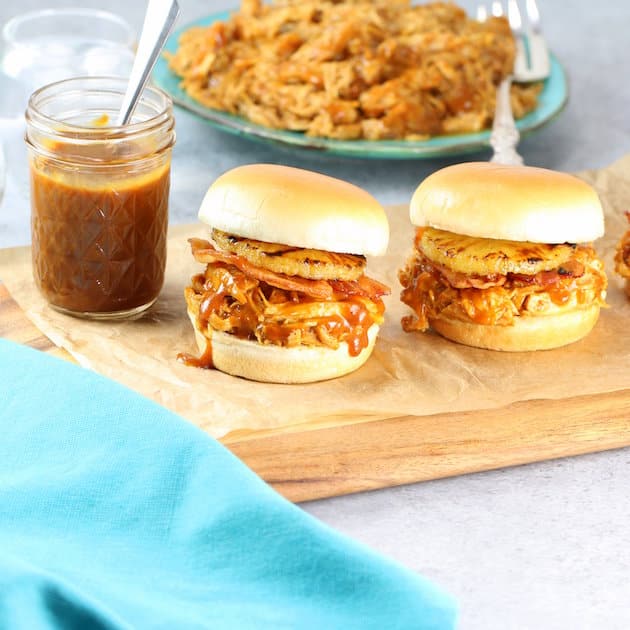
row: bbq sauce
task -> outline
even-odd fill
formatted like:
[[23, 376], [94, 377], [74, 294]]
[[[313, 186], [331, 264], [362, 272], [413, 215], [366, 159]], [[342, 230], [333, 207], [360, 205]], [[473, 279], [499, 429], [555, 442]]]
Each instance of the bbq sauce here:
[[177, 356], [177, 360], [187, 366], [206, 369], [210, 369], [214, 368], [211, 338], [206, 338], [206, 345], [205, 350], [199, 358], [187, 353], [179, 353]]
[[163, 284], [166, 259], [166, 242], [168, 215], [169, 166], [141, 176], [108, 185], [90, 186], [87, 178], [65, 178], [40, 167], [41, 161], [31, 165], [32, 251], [34, 276], [37, 286], [50, 304], [65, 311], [81, 313], [108, 313], [132, 310], [155, 301]]
[[175, 138], [171, 99], [151, 86], [145, 89], [129, 124], [122, 126], [113, 123], [127, 88], [126, 79], [99, 77], [81, 77], [52, 84], [39, 89], [31, 96], [26, 114], [26, 141], [30, 166], [32, 254], [35, 283], [44, 297], [53, 308], [75, 316], [94, 319], [117, 319], [139, 315], [155, 301], [163, 285], [166, 250], [171, 151]]

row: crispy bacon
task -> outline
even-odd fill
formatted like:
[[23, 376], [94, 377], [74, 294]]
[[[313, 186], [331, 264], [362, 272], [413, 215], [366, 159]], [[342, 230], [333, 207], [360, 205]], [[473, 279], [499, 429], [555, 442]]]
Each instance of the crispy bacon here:
[[548, 287], [556, 284], [562, 279], [582, 277], [586, 271], [585, 265], [581, 262], [575, 259], [571, 259], [555, 270], [543, 271], [533, 275], [519, 274], [509, 274], [510, 282], [520, 285], [535, 285], [543, 287]]
[[435, 268], [443, 275], [454, 288], [463, 289], [467, 288], [486, 289], [495, 286], [502, 286], [506, 280], [506, 276], [497, 274], [485, 276], [471, 275], [453, 271], [443, 266], [436, 263], [432, 263]]
[[559, 279], [571, 277], [576, 278], [581, 276], [586, 272], [583, 264], [574, 259], [568, 261], [557, 269], [539, 272], [532, 275], [511, 273], [506, 275], [494, 274], [483, 276], [452, 271], [444, 266], [429, 260], [425, 257], [424, 266], [431, 272], [437, 272], [443, 276], [453, 288], [460, 289], [474, 288], [479, 289], [485, 289], [504, 286], [506, 282], [517, 282], [523, 285], [530, 285], [549, 286], [557, 283]]
[[376, 300], [391, 292], [387, 286], [365, 275], [356, 280], [334, 280], [330, 281], [305, 279], [299, 276], [289, 276], [271, 271], [254, 265], [239, 255], [229, 252], [217, 250], [210, 242], [202, 239], [192, 238], [189, 239], [194, 257], [199, 262], [207, 264], [218, 262], [233, 265], [246, 274], [257, 280], [265, 282], [270, 285], [288, 291], [296, 291], [317, 299], [327, 300], [336, 299], [344, 299], [351, 296], [357, 296], [366, 297], [372, 300]]
[[301, 278], [297, 276], [288, 276], [257, 267], [242, 257], [232, 253], [217, 250], [210, 242], [202, 239], [189, 238], [194, 258], [199, 262], [204, 263], [222, 262], [233, 265], [245, 273], [258, 280], [287, 291], [297, 291], [319, 299], [332, 299], [334, 290], [328, 282], [321, 280], [312, 280]]
[[357, 281], [345, 281], [341, 280], [329, 281], [335, 293], [339, 295], [350, 296], [356, 295], [368, 298], [372, 300], [378, 299], [385, 295], [389, 295], [391, 291], [389, 287], [363, 274]]

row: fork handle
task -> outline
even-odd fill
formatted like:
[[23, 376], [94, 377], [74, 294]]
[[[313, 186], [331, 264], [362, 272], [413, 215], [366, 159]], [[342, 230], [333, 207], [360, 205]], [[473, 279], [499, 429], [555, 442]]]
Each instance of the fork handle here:
[[512, 111], [510, 96], [511, 77], [507, 77], [500, 84], [497, 90], [495, 113], [490, 141], [490, 144], [494, 152], [490, 161], [496, 163], [508, 165], [522, 165], [524, 162], [522, 157], [516, 150], [520, 137], [520, 135], [516, 127]]

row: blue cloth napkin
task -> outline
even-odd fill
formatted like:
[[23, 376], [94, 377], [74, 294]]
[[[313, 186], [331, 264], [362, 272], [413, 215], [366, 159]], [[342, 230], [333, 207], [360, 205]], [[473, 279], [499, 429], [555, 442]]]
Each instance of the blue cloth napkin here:
[[339, 629], [368, 628], [441, 629], [455, 626], [454, 602], [429, 582], [328, 528], [277, 494], [215, 440], [173, 414], [121, 386], [91, 372], [33, 350], [0, 339], [0, 628], [9, 630], [51, 628], [88, 629], [151, 628], [272, 629]]

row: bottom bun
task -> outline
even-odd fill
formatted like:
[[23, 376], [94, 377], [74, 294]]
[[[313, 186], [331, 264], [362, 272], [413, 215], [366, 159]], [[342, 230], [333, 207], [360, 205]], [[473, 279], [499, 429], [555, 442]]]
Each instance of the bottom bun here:
[[368, 345], [356, 356], [351, 356], [348, 351], [348, 345], [343, 341], [336, 350], [320, 346], [300, 346], [289, 348], [243, 339], [227, 333], [211, 330], [211, 338], [206, 337], [197, 327], [195, 315], [189, 310], [188, 314], [194, 327], [196, 339], [200, 352], [205, 353], [210, 342], [211, 348], [212, 362], [215, 368], [226, 373], [251, 380], [263, 382], [292, 384], [313, 382], [331, 379], [350, 373], [363, 365], [372, 353], [380, 326], [373, 324], [368, 331]]
[[630, 298], [630, 279], [627, 279], [626, 282], [625, 287], [625, 291], [628, 297]]
[[599, 305], [594, 305], [588, 308], [573, 310], [550, 315], [532, 316], [522, 316], [515, 318], [513, 326], [495, 326], [470, 323], [457, 320], [437, 319], [430, 320], [431, 327], [444, 337], [462, 344], [487, 349], [505, 351], [530, 351], [557, 348], [574, 342], [584, 337], [593, 329], [598, 318], [600, 309]]

